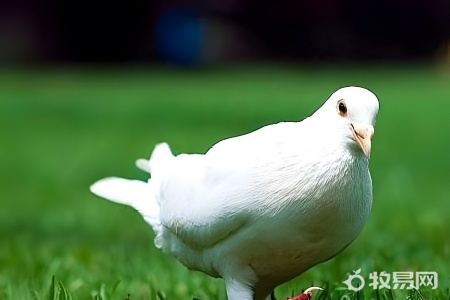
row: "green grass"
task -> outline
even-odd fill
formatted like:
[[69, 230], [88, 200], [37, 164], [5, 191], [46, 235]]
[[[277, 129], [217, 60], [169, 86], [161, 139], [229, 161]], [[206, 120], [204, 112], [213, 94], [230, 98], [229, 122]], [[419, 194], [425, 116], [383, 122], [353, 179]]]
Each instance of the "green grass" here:
[[[281, 300], [314, 284], [327, 288], [317, 299], [369, 299], [450, 299], [450, 136], [448, 132], [450, 104], [450, 74], [441, 69], [421, 66], [391, 66], [339, 68], [313, 67], [252, 66], [236, 68], [194, 71], [161, 69], [63, 69], [6, 70], [0, 71], [0, 299], [225, 299], [224, 282], [186, 269], [178, 262], [154, 249], [152, 230], [133, 209], [104, 201], [90, 194], [87, 187], [97, 179], [111, 175], [146, 179], [145, 175], [133, 166], [137, 157], [147, 157], [156, 143], [167, 140], [176, 152], [204, 152], [218, 140], [248, 132], [267, 124], [285, 120], [300, 120], [310, 114], [336, 89], [345, 85], [361, 85], [369, 88], [379, 96], [381, 107], [372, 148], [371, 169], [374, 186], [373, 212], [364, 230], [355, 242], [336, 258], [312, 269], [297, 279], [277, 288], [276, 295]], [[367, 282], [370, 272], [435, 271], [439, 273], [439, 289], [424, 288], [419, 291], [387, 290], [374, 291], [367, 286], [359, 293], [349, 293], [341, 282], [360, 267]]]

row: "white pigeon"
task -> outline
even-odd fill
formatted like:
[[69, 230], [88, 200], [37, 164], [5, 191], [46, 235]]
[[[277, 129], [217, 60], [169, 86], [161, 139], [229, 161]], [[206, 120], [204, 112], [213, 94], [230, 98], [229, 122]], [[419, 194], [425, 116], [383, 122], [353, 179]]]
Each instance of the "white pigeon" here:
[[173, 155], [167, 143], [157, 145], [149, 160], [139, 159], [135, 164], [152, 175], [148, 182], [112, 177], [102, 179], [91, 186], [91, 191], [100, 197], [134, 207], [153, 228], [156, 234], [155, 246], [172, 255], [190, 269], [201, 271], [213, 277], [222, 277], [225, 281], [228, 300], [253, 300], [268, 299], [275, 287], [299, 275], [315, 265], [330, 259], [344, 249], [357, 237], [370, 213], [372, 201], [372, 182], [368, 167], [375, 122], [379, 107], [378, 98], [371, 92], [361, 87], [345, 87], [335, 92], [314, 114], [300, 122], [284, 122], [266, 126], [248, 134], [220, 141], [205, 154], [187, 154]]

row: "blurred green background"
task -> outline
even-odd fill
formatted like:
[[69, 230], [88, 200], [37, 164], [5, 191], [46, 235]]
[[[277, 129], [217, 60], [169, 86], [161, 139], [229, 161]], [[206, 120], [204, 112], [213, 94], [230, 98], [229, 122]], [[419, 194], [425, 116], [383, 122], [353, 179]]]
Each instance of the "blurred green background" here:
[[[338, 293], [349, 273], [360, 268], [365, 276], [374, 271], [436, 271], [439, 275], [439, 289], [421, 288], [426, 299], [450, 299], [450, 136], [448, 132], [450, 103], [450, 74], [448, 69], [427, 65], [390, 65], [339, 67], [268, 65], [251, 65], [235, 67], [185, 70], [165, 68], [148, 69], [128, 67], [3, 69], [0, 73], [0, 238], [0, 299], [46, 299], [53, 275], [62, 283], [75, 299], [91, 299], [100, 294], [105, 299], [125, 299], [129, 293], [131, 299], [157, 299], [157, 294], [166, 299], [225, 299], [223, 282], [186, 269], [172, 258], [161, 254], [153, 245], [153, 231], [132, 208], [106, 202], [89, 193], [89, 185], [98, 179], [111, 175], [146, 179], [146, 175], [134, 167], [135, 158], [148, 157], [157, 142], [167, 141], [176, 153], [204, 153], [214, 143], [225, 138], [246, 133], [269, 123], [301, 120], [314, 112], [331, 93], [342, 86], [359, 85], [374, 91], [380, 99], [380, 111], [376, 125], [370, 165], [374, 188], [373, 211], [363, 232], [351, 246], [335, 259], [310, 270], [298, 279], [279, 288], [276, 294], [281, 300], [312, 285], [328, 286], [328, 291]], [[394, 291], [395, 299], [406, 299], [407, 291]], [[372, 289], [365, 288], [366, 300], [373, 296]]]

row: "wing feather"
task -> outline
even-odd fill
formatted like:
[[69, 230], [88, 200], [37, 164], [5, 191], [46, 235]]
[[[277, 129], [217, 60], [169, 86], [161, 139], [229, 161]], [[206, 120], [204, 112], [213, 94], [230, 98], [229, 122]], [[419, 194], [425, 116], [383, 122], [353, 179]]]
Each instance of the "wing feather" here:
[[237, 197], [245, 197], [245, 188], [238, 187], [237, 181], [240, 176], [232, 172], [223, 165], [211, 164], [207, 156], [201, 155], [188, 155], [184, 154], [176, 157], [173, 169], [167, 173], [167, 177], [161, 181], [160, 192], [157, 198], [161, 208], [160, 220], [164, 227], [170, 231], [186, 244], [195, 249], [208, 248], [219, 242], [238, 230], [249, 220], [249, 214], [238, 204]]

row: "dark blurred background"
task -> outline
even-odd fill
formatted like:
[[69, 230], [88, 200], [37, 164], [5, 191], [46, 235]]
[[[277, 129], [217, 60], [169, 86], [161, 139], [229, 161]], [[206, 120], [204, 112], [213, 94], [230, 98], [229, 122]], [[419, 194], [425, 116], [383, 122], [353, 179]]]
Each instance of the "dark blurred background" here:
[[449, 56], [450, 38], [450, 0], [396, 0], [360, 1], [326, 0], [313, 1], [215, 0], [196, 1], [182, 0], [140, 1], [91, 1], [83, 0], [51, 1], [17, 0], [0, 2], [0, 62], [4, 64], [15, 63], [60, 63], [83, 62], [90, 63], [167, 62], [184, 66], [266, 59], [275, 60], [326, 61], [389, 60], [420, 60]]

